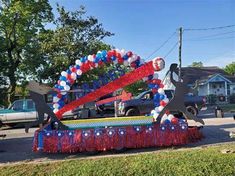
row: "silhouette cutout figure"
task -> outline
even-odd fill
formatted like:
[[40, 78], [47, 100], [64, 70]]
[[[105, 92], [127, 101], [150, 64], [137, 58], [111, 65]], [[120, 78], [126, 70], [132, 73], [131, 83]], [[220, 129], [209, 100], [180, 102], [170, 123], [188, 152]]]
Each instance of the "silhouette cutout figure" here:
[[160, 123], [163, 115], [167, 112], [165, 111], [178, 111], [182, 112], [184, 116], [188, 119], [191, 119], [204, 125], [204, 121], [203, 120], [198, 118], [191, 113], [187, 111], [187, 110], [184, 103], [184, 98], [185, 94], [189, 92], [190, 88], [191, 87], [188, 87], [186, 83], [187, 81], [185, 77], [183, 80], [184, 81], [175, 81], [173, 78], [173, 72], [176, 72], [177, 68], [177, 64], [176, 63], [172, 63], [170, 67], [170, 79], [173, 84], [175, 87], [175, 92], [173, 97], [164, 108], [160, 113], [157, 119], [157, 123]]
[[56, 116], [52, 110], [45, 101], [44, 98], [44, 94], [46, 94], [53, 89], [46, 87], [39, 85], [40, 84], [34, 81], [30, 81], [28, 85], [29, 92], [31, 97], [35, 104], [36, 111], [38, 112], [38, 119], [29, 124], [26, 124], [25, 126], [25, 130], [27, 134], [29, 129], [29, 128], [36, 125], [42, 125], [44, 121], [44, 114], [47, 114], [51, 119], [51, 123], [56, 122], [58, 125], [58, 129], [63, 130], [65, 130], [69, 128], [63, 124], [62, 124], [60, 120], [58, 120]]

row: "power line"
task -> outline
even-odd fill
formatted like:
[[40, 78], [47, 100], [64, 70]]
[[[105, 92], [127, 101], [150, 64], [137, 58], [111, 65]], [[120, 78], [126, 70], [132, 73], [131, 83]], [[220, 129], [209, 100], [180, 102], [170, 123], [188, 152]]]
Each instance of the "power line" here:
[[219, 33], [211, 35], [203, 36], [195, 38], [187, 39], [190, 40], [194, 40], [203, 39], [207, 39], [211, 37], [221, 36], [224, 35], [234, 33], [235, 31], [228, 31], [230, 32]]
[[147, 60], [152, 56], [164, 46], [176, 33], [176, 31], [171, 35], [170, 36], [165, 42], [164, 42], [155, 50], [145, 59]]
[[215, 38], [211, 38], [197, 39], [193, 39], [183, 40], [186, 41], [208, 41], [213, 40], [211, 41], [216, 40], [232, 39], [235, 38], [235, 36], [231, 36], [227, 37], [223, 37]]
[[178, 40], [173, 46], [167, 53], [164, 57], [165, 58], [174, 50], [178, 43]]
[[191, 28], [183, 29], [186, 31], [199, 31], [212, 30], [216, 30], [228, 28], [235, 27], [235, 25], [229, 25], [225, 26], [214, 27], [208, 28], [194, 28], [196, 29]]

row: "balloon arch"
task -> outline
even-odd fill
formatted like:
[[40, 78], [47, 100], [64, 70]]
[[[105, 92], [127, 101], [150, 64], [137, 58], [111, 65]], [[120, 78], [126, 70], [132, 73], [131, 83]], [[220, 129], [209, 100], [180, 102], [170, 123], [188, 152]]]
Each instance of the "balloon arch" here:
[[[92, 151], [119, 150], [125, 148], [138, 148], [162, 146], [183, 145], [201, 139], [202, 135], [197, 127], [189, 128], [186, 120], [178, 119], [168, 111], [161, 117], [159, 115], [169, 101], [163, 90], [164, 86], [158, 76], [157, 72], [162, 70], [166, 64], [162, 58], [158, 57], [150, 61], [145, 62], [137, 55], [130, 51], [117, 50], [99, 51], [97, 54], [89, 55], [80, 59], [76, 60], [75, 65], [69, 67], [69, 69], [61, 72], [60, 78], [54, 88], [56, 92], [53, 97], [53, 111], [58, 119], [62, 119], [62, 115], [67, 111], [71, 110], [81, 105], [95, 100], [101, 97], [142, 79], [148, 83], [148, 87], [153, 93], [153, 99], [155, 107], [151, 112], [151, 116], [108, 118], [80, 120], [62, 121], [68, 128], [63, 130], [59, 129], [54, 129], [52, 124], [47, 125], [35, 132], [33, 148], [34, 151], [40, 151], [52, 153], [60, 152], [64, 153]], [[98, 80], [93, 80], [92, 87], [92, 91], [87, 91], [88, 93], [81, 97], [67, 104], [66, 103], [67, 93], [71, 88], [76, 80], [80, 78], [82, 74], [89, 74], [88, 71], [106, 64], [120, 65], [129, 66], [133, 70], [125, 74], [119, 70], [117, 75], [112, 71], [100, 76]], [[89, 90], [90, 88], [88, 84], [83, 84], [83, 89]], [[160, 123], [158, 123], [160, 118]]]

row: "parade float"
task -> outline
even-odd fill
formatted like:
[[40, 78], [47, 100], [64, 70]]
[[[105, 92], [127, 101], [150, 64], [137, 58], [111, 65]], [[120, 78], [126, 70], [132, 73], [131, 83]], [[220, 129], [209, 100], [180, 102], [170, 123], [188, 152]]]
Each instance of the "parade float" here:
[[[37, 82], [31, 82], [29, 86], [30, 94], [35, 103], [36, 108], [40, 118], [31, 125], [43, 123], [45, 113], [51, 117], [50, 122], [36, 131], [34, 135], [33, 147], [33, 151], [37, 152], [40, 151], [48, 153], [58, 153], [91, 152], [99, 151], [120, 150], [130, 148], [137, 148], [156, 147], [184, 145], [201, 139], [202, 135], [197, 126], [189, 127], [186, 119], [192, 119], [203, 124], [204, 122], [191, 114], [186, 109], [183, 102], [183, 98], [188, 89], [187, 85], [181, 80], [178, 81], [174, 80], [172, 74], [177, 70], [177, 64], [172, 64], [170, 68], [172, 82], [176, 88], [174, 97], [170, 100], [165, 95], [162, 82], [158, 77], [158, 72], [164, 68], [166, 62], [161, 58], [156, 58], [150, 61], [145, 62], [137, 55], [131, 52], [126, 52], [123, 50], [112, 50], [108, 51], [100, 51], [95, 54], [87, 56], [77, 60], [74, 65], [70, 66], [67, 71], [62, 71], [59, 79], [53, 90], [53, 110], [45, 103], [42, 93], [44, 90]], [[155, 107], [148, 116], [85, 119], [72, 120], [68, 121], [61, 121], [64, 113], [86, 103], [94, 101], [101, 97], [142, 79], [147, 82], [149, 87], [154, 95], [153, 99]], [[81, 85], [85, 93], [80, 97], [67, 104], [67, 96], [75, 81], [79, 79], [84, 74], [89, 74], [89, 70], [96, 69], [106, 64], [112, 64], [115, 69], [108, 72], [104, 75], [99, 75], [98, 80], [92, 80], [92, 84], [85, 83]], [[127, 73], [121, 69], [120, 64], [130, 68], [132, 70]], [[181, 112], [185, 119], [180, 118], [171, 112]], [[28, 132], [29, 126], [25, 128]]]

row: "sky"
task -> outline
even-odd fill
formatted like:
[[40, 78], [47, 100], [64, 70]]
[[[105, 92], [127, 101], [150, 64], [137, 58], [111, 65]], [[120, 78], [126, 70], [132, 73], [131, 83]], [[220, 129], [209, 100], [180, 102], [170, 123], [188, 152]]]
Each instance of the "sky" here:
[[[235, 26], [231, 27], [216, 29], [209, 29], [210, 28], [224, 26], [235, 25], [235, 1], [231, 0], [174, 0], [90, 0], [49, 0], [55, 13], [56, 3], [58, 3], [67, 10], [72, 11], [78, 10], [80, 5], [86, 6], [87, 16], [95, 16], [103, 25], [104, 29], [116, 35], [104, 39], [105, 43], [110, 44], [118, 48], [132, 51], [140, 56], [147, 61], [159, 56], [164, 57], [166, 64], [166, 72], [170, 64], [174, 62], [178, 63], [178, 28], [183, 27], [182, 56], [182, 66], [187, 66], [196, 61], [200, 61], [206, 66], [216, 66], [223, 67], [235, 60]], [[206, 30], [188, 30], [186, 29], [208, 29]], [[167, 39], [169, 39], [165, 45], [159, 49]]]

